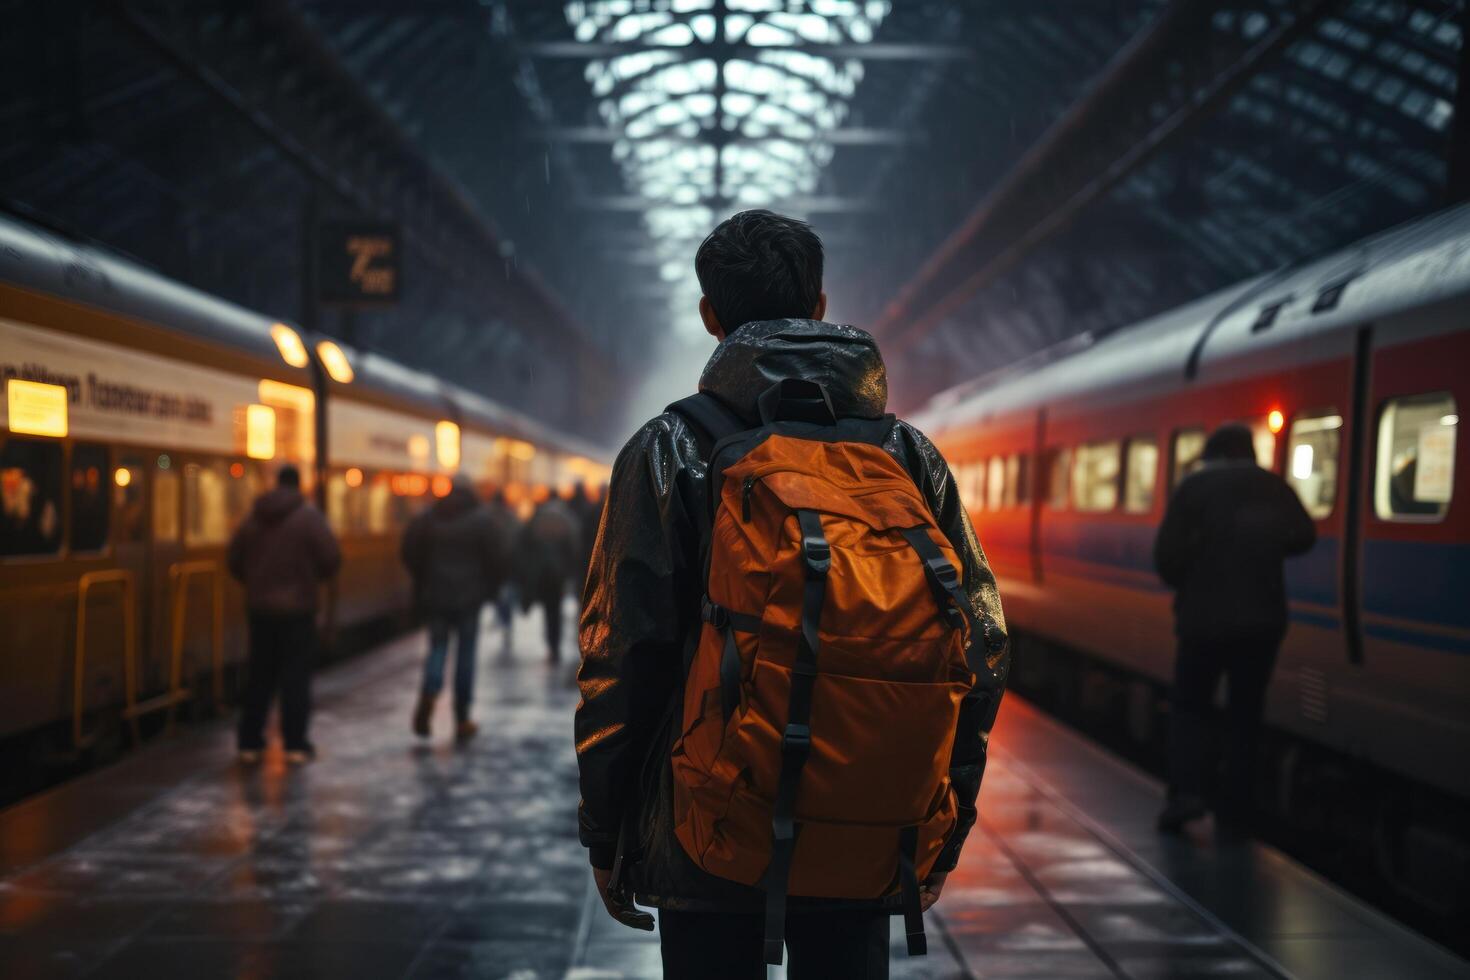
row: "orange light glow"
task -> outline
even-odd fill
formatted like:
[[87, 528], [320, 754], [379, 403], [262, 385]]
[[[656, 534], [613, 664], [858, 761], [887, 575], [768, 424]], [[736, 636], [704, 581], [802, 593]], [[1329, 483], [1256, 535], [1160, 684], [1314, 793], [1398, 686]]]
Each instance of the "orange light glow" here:
[[269, 460], [275, 456], [276, 448], [276, 419], [274, 409], [268, 405], [258, 404], [246, 405], [246, 455], [252, 459]]
[[282, 323], [274, 323], [270, 329], [270, 333], [285, 363], [294, 368], [305, 368], [309, 363], [309, 356], [306, 348], [299, 335], [290, 327]]
[[409, 473], [393, 475], [391, 482], [391, 489], [394, 494], [400, 496], [421, 496], [429, 490], [429, 478], [423, 474]]
[[116, 485], [121, 488], [128, 487], [132, 481], [132, 473], [127, 467], [119, 467], [114, 474], [114, 481]]
[[335, 381], [342, 384], [349, 384], [354, 380], [355, 374], [348, 358], [343, 350], [331, 340], [322, 340], [317, 343], [316, 348], [318, 356], [328, 375]]
[[344, 477], [345, 482], [348, 487], [355, 488], [360, 486], [363, 482], [363, 473], [361, 469], [354, 467], [346, 470]]
[[443, 420], [435, 424], [435, 439], [437, 459], [440, 466], [446, 469], [454, 469], [459, 466], [461, 458], [460, 430], [458, 425], [451, 421]]
[[1285, 419], [1283, 413], [1278, 409], [1274, 409], [1269, 412], [1267, 419], [1267, 424], [1271, 433], [1275, 434], [1280, 432], [1283, 428]]
[[245, 471], [243, 463], [236, 461], [230, 465], [229, 471], [232, 478], [239, 479], [243, 478]]
[[441, 474], [435, 476], [432, 481], [432, 491], [434, 496], [442, 498], [448, 495], [452, 487], [451, 480], [448, 476]]

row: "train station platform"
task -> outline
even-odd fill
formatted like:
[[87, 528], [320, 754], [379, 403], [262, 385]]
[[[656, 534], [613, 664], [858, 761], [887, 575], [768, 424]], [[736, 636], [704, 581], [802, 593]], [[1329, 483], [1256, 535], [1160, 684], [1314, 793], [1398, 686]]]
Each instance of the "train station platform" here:
[[[277, 755], [255, 770], [236, 767], [229, 724], [198, 725], [102, 770], [0, 813], [0, 975], [10, 980], [37, 977], [467, 977], [598, 980], [660, 976], [656, 939], [614, 924], [597, 903], [576, 834], [577, 780], [571, 733], [573, 663], [545, 664], [539, 621], [522, 616], [510, 644], [488, 624], [481, 654], [479, 738], [461, 749], [451, 746], [444, 714], [432, 743], [419, 744], [408, 731], [424, 637], [411, 635], [318, 676], [313, 736], [321, 757], [310, 767], [288, 770]], [[895, 928], [894, 978], [1415, 978], [1470, 977], [1470, 966], [1359, 903], [1267, 847], [1158, 838], [1151, 826], [1162, 796], [1160, 785], [1011, 696], [1003, 708], [981, 801], [981, 824], [929, 922], [932, 953], [908, 960]]]

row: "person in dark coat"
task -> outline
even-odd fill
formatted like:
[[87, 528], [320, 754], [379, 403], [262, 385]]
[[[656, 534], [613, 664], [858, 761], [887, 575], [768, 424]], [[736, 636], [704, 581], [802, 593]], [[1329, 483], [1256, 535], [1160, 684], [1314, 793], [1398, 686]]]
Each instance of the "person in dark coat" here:
[[[574, 722], [580, 777], [579, 838], [588, 849], [596, 886], [608, 913], [629, 927], [652, 928], [652, 919], [631, 902], [657, 906], [666, 977], [766, 977], [762, 941], [765, 892], [704, 873], [688, 857], [674, 835], [669, 755], [677, 732], [675, 701], [683, 683], [683, 651], [701, 625], [702, 566], [698, 510], [707, 499], [707, 468], [700, 437], [681, 414], [667, 411], [645, 424], [625, 445], [614, 465], [583, 597], [579, 682], [582, 698]], [[709, 333], [719, 341], [699, 380], [699, 389], [717, 398], [735, 414], [758, 425], [757, 397], [778, 381], [799, 377], [823, 384], [838, 416], [877, 418], [886, 412], [887, 386], [884, 364], [872, 336], [856, 328], [823, 322], [822, 245], [806, 224], [764, 211], [748, 211], [721, 223], [700, 248], [695, 263], [704, 294], [699, 310]], [[888, 974], [888, 902], [837, 905], [793, 898], [786, 926], [790, 977], [885, 978]], [[1004, 622], [995, 580], [960, 501], [954, 478], [941, 454], [919, 430], [897, 421], [884, 448], [912, 477], [960, 559], [963, 587], [977, 614]], [[1009, 665], [1009, 647], [991, 657], [962, 705], [948, 771], [960, 816], [920, 893], [924, 909], [935, 903], [974, 823], [988, 735], [996, 715]], [[619, 880], [611, 870], [621, 854]]]
[[469, 478], [458, 474], [453, 480], [450, 492], [408, 523], [402, 540], [401, 556], [414, 581], [416, 604], [428, 620], [429, 650], [423, 671], [420, 697], [413, 715], [412, 730], [421, 737], [429, 737], [434, 706], [442, 689], [451, 632], [456, 639], [453, 705], [457, 740], [471, 738], [478, 730], [471, 716], [481, 612], [485, 603], [496, 595], [506, 576], [509, 531], [499, 517], [480, 501]]
[[577, 517], [564, 500], [551, 498], [538, 506], [534, 514], [521, 528], [516, 553], [516, 575], [522, 609], [539, 604], [543, 610], [549, 659], [553, 664], [560, 660], [563, 625], [562, 605], [570, 582], [581, 570], [581, 532]]
[[321, 584], [336, 574], [342, 561], [338, 544], [323, 515], [301, 494], [299, 470], [288, 464], [279, 470], [277, 487], [261, 495], [229, 543], [226, 560], [231, 575], [244, 585], [248, 612], [249, 650], [246, 686], [238, 729], [238, 747], [242, 763], [257, 763], [264, 747], [263, 728], [273, 695], [280, 690], [282, 732], [288, 763], [303, 764], [315, 755], [308, 737], [310, 705], [310, 678], [316, 640], [315, 618]]
[[1161, 579], [1176, 591], [1174, 605], [1178, 642], [1169, 744], [1170, 798], [1158, 821], [1161, 831], [1178, 832], [1185, 824], [1204, 815], [1206, 721], [1220, 676], [1228, 678], [1224, 775], [1219, 794], [1218, 817], [1225, 823], [1244, 823], [1251, 811], [1252, 772], [1266, 690], [1287, 622], [1283, 560], [1307, 552], [1315, 542], [1315, 526], [1294, 491], [1280, 476], [1256, 465], [1251, 430], [1233, 422], [1217, 429], [1205, 444], [1200, 467], [1182, 480], [1171, 498], [1155, 541], [1154, 560]]

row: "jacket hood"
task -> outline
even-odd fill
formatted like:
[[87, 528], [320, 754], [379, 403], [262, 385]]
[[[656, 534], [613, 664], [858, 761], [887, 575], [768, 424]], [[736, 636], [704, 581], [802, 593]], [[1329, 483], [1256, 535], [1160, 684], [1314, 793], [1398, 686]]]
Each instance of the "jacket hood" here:
[[739, 415], [753, 423], [759, 416], [757, 399], [770, 386], [782, 380], [797, 378], [820, 383], [827, 391], [838, 416], [874, 418], [884, 415], [888, 391], [885, 367], [873, 336], [854, 327], [803, 318], [748, 322], [729, 334], [717, 347], [704, 368], [698, 388], [718, 398]]
[[439, 520], [453, 520], [473, 510], [479, 502], [474, 491], [464, 486], [456, 484], [446, 496], [435, 501], [432, 511], [434, 517]]
[[1202, 458], [1206, 460], [1218, 460], [1255, 461], [1254, 441], [1251, 431], [1247, 426], [1237, 423], [1227, 423], [1215, 430], [1208, 438], [1202, 452]]
[[296, 488], [278, 487], [261, 495], [255, 502], [253, 510], [256, 517], [268, 524], [278, 523], [303, 504], [305, 499], [302, 493]]

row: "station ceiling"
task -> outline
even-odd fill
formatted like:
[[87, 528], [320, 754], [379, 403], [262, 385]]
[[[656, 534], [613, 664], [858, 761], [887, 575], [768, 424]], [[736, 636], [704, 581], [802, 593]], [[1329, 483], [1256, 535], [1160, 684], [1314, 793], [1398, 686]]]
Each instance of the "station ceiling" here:
[[[126, 250], [179, 277], [285, 317], [301, 312], [300, 229], [305, 213], [370, 211], [420, 228], [398, 309], [321, 317], [321, 326], [608, 440], [641, 412], [690, 388], [684, 369], [709, 350], [693, 312], [692, 248], [715, 221], [739, 207], [766, 206], [808, 217], [826, 240], [833, 317], [878, 329], [889, 353], [899, 407], [1082, 334], [1098, 334], [1254, 273], [1294, 262], [1437, 207], [1454, 195], [1451, 162], [1464, 4], [1458, 0], [1190, 0], [891, 0], [268, 0], [252, 5], [166, 0], [36, 5], [10, 1], [17, 24], [0, 49], [22, 76], [0, 96], [0, 120], [30, 137], [0, 149], [0, 195], [7, 204]], [[1094, 138], [1062, 174], [1038, 150], [1064, 126], [1097, 125], [1150, 139], [1181, 105], [1207, 120], [1135, 157]], [[1128, 57], [1185, 5], [1194, 12], [1189, 45], [1167, 44], [1179, 84], [1127, 78]], [[997, 213], [1028, 230], [1027, 248], [997, 257], [994, 236], [1015, 237]], [[1103, 183], [1081, 198], [1068, 189], [1094, 157]], [[1169, 104], [1160, 91], [1196, 84], [1215, 97]], [[312, 158], [352, 186], [325, 189]], [[1106, 99], [1087, 98], [1123, 68]]]

